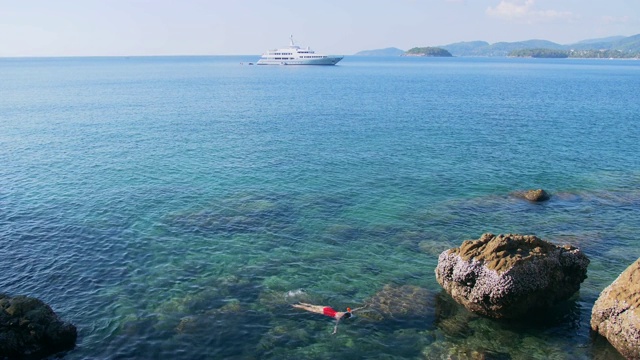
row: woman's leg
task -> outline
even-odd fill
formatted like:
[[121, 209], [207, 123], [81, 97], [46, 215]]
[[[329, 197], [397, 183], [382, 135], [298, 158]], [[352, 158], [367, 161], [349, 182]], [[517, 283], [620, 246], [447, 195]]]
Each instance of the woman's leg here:
[[304, 303], [300, 303], [298, 304], [294, 304], [292, 305], [293, 307], [302, 309], [311, 312], [322, 314], [325, 307], [326, 306], [315, 305]]

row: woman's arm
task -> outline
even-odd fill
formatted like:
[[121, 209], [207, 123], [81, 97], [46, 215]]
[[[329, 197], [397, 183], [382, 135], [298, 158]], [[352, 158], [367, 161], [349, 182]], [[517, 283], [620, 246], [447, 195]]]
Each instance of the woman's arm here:
[[338, 325], [341, 318], [337, 318], [336, 320], [336, 324], [335, 324], [333, 333], [331, 334], [336, 334], [337, 332]]

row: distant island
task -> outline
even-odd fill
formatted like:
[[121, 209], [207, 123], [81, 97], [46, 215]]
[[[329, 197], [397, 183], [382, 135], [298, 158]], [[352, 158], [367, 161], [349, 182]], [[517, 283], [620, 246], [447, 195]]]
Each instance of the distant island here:
[[[453, 56], [491, 56], [535, 57], [560, 58], [564, 57], [579, 58], [640, 58], [640, 34], [630, 36], [616, 36], [604, 38], [584, 40], [573, 44], [563, 45], [545, 40], [531, 40], [516, 42], [500, 42], [492, 44], [482, 41], [461, 42], [433, 47], [447, 51]], [[396, 48], [385, 48], [387, 49], [360, 51], [355, 55], [396, 56], [406, 55], [413, 56], [429, 56], [410, 53], [416, 49], [427, 49], [425, 48], [414, 48], [406, 52]]]
[[436, 57], [452, 57], [452, 54], [448, 51], [442, 48], [436, 47], [414, 47], [402, 54], [402, 56], [413, 56]]

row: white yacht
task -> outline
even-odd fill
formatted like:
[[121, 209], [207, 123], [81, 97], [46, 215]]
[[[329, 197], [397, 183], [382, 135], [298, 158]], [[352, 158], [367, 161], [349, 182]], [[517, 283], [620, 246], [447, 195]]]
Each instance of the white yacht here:
[[342, 56], [326, 55], [316, 53], [308, 47], [306, 48], [302, 48], [294, 44], [293, 38], [291, 35], [289, 47], [271, 50], [265, 52], [257, 63], [257, 65], [334, 65], [344, 58]]

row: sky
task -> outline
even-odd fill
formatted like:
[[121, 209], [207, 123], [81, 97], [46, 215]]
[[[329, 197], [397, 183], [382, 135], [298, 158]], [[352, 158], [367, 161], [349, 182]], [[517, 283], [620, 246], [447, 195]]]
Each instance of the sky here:
[[640, 34], [640, 0], [0, 0], [0, 57], [57, 56], [210, 55], [258, 55], [269, 49], [287, 46], [291, 34], [298, 45], [309, 46], [318, 52], [350, 56], [358, 51], [394, 47], [405, 50], [418, 46], [438, 46], [457, 42], [481, 40], [491, 43], [543, 39], [562, 44], [571, 44], [582, 40], [622, 35], [627, 36]]

